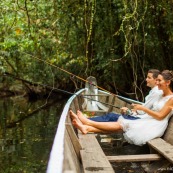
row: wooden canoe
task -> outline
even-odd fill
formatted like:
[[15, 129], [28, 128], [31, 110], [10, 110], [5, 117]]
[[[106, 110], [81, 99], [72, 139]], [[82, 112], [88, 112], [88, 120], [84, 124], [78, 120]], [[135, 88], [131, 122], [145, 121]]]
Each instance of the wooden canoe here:
[[94, 113], [95, 117], [107, 112], [120, 112], [119, 107], [124, 107], [122, 106], [130, 107], [130, 102], [134, 102], [128, 98], [126, 103], [126, 98], [121, 99], [104, 91], [93, 88], [88, 89], [89, 87], [88, 85], [86, 88], [82, 89], [69, 98], [63, 110], [58, 126], [51, 152], [50, 157], [48, 162], [47, 173], [88, 173], [92, 172], [107, 173], [112, 173], [114, 172], [111, 162], [119, 162], [154, 161], [161, 160], [162, 156], [156, 152], [150, 154], [138, 155], [112, 156], [106, 156], [103, 151], [96, 138], [96, 134], [92, 133], [85, 135], [81, 134], [78, 130], [74, 129], [71, 123], [71, 120], [69, 116], [69, 109], [72, 109], [75, 113], [77, 110], [81, 110], [90, 114]]

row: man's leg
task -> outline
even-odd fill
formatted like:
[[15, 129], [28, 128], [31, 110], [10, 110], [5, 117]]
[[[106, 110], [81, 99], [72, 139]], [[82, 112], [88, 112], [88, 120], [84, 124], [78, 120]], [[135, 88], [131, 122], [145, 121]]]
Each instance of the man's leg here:
[[89, 118], [91, 120], [99, 122], [114, 122], [118, 120], [119, 116], [122, 116], [119, 114], [111, 113], [107, 113], [107, 114], [100, 116]]
[[89, 118], [91, 120], [99, 122], [116, 122], [118, 120], [119, 116], [122, 116], [126, 119], [133, 120], [139, 119], [141, 118], [129, 115], [124, 115], [112, 113], [110, 113], [100, 116]]

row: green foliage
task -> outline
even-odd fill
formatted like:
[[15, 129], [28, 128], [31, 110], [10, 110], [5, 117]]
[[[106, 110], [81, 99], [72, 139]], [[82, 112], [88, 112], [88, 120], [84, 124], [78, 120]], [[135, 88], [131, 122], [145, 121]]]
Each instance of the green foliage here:
[[[7, 71], [15, 74], [23, 78], [38, 82], [51, 84], [60, 82], [62, 78], [66, 81], [64, 86], [71, 81], [67, 74], [43, 62], [44, 61], [54, 64], [84, 78], [90, 75], [97, 77], [100, 84], [104, 84], [106, 88], [115, 90], [116, 87], [123, 91], [127, 88], [126, 92], [132, 92], [137, 95], [141, 93], [144, 86], [145, 73], [150, 68], [171, 69], [173, 65], [172, 58], [173, 45], [172, 14], [172, 1], [143, 1], [137, 0], [133, 1], [121, 0], [98, 1], [94, 0], [75, 1], [65, 0], [50, 0], [49, 3], [45, 0], [41, 1], [32, 0], [32, 1], [21, 0], [21, 1], [4, 0], [0, 6], [0, 61], [1, 59], [0, 68], [1, 72]], [[37, 59], [36, 58], [42, 59], [42, 62]]]

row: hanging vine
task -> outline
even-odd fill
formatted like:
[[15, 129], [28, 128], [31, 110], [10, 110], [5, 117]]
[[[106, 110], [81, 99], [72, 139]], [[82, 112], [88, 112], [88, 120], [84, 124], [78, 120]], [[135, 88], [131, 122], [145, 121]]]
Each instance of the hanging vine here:
[[[134, 96], [135, 94], [136, 99], [140, 99], [138, 97], [139, 92], [143, 98], [143, 94], [140, 83], [139, 85], [138, 82], [138, 70], [142, 71], [142, 74], [145, 75], [144, 72], [144, 59], [139, 57], [138, 47], [138, 43], [140, 39], [139, 33], [141, 32], [140, 28], [144, 20], [145, 15], [147, 10], [148, 3], [147, 0], [143, 2], [138, 0], [132, 1], [123, 0], [124, 14], [124, 18], [123, 16], [122, 22], [118, 31], [116, 32], [115, 32], [114, 36], [119, 36], [121, 33], [123, 36], [125, 41], [124, 42], [124, 53], [122, 57], [118, 61], [124, 62], [128, 62], [129, 63], [132, 69], [133, 77]], [[145, 30], [143, 30], [143, 34], [145, 38]], [[141, 13], [142, 9], [144, 11]], [[145, 51], [145, 46], [144, 49]]]
[[[85, 54], [87, 61], [87, 67], [85, 71], [86, 74], [88, 70], [88, 69], [91, 65], [91, 61], [92, 55], [91, 57], [91, 52], [88, 52], [92, 50], [89, 50], [89, 48], [91, 45], [91, 38], [93, 30], [93, 24], [94, 16], [96, 12], [96, 0], [92, 0], [91, 3], [91, 8], [90, 10], [89, 3], [87, 0], [84, 0], [85, 17], [84, 16], [85, 20], [85, 25], [87, 37], [86, 40], [86, 47]], [[87, 11], [90, 11], [90, 15], [87, 15]]]

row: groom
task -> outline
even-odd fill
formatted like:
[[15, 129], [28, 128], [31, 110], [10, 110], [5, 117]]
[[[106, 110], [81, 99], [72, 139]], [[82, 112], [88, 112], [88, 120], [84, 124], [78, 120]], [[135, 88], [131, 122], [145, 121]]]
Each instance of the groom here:
[[[143, 105], [148, 108], [151, 109], [153, 105], [154, 102], [162, 95], [162, 91], [158, 89], [158, 86], [156, 84], [156, 80], [158, 76], [160, 73], [160, 71], [156, 69], [150, 69], [148, 72], [146, 80], [147, 84], [147, 86], [151, 88], [150, 92], [149, 93], [145, 98], [145, 103]], [[117, 121], [119, 117], [119, 116], [123, 116], [126, 119], [133, 120], [142, 118], [142, 114], [143, 115], [146, 113], [142, 111], [140, 111], [134, 112], [130, 111], [130, 115], [128, 114], [127, 113], [127, 109], [129, 113], [129, 109], [125, 107], [122, 107], [121, 109], [123, 114], [121, 115], [122, 114], [109, 113], [101, 116], [89, 118], [91, 120], [99, 122], [106, 122]]]

